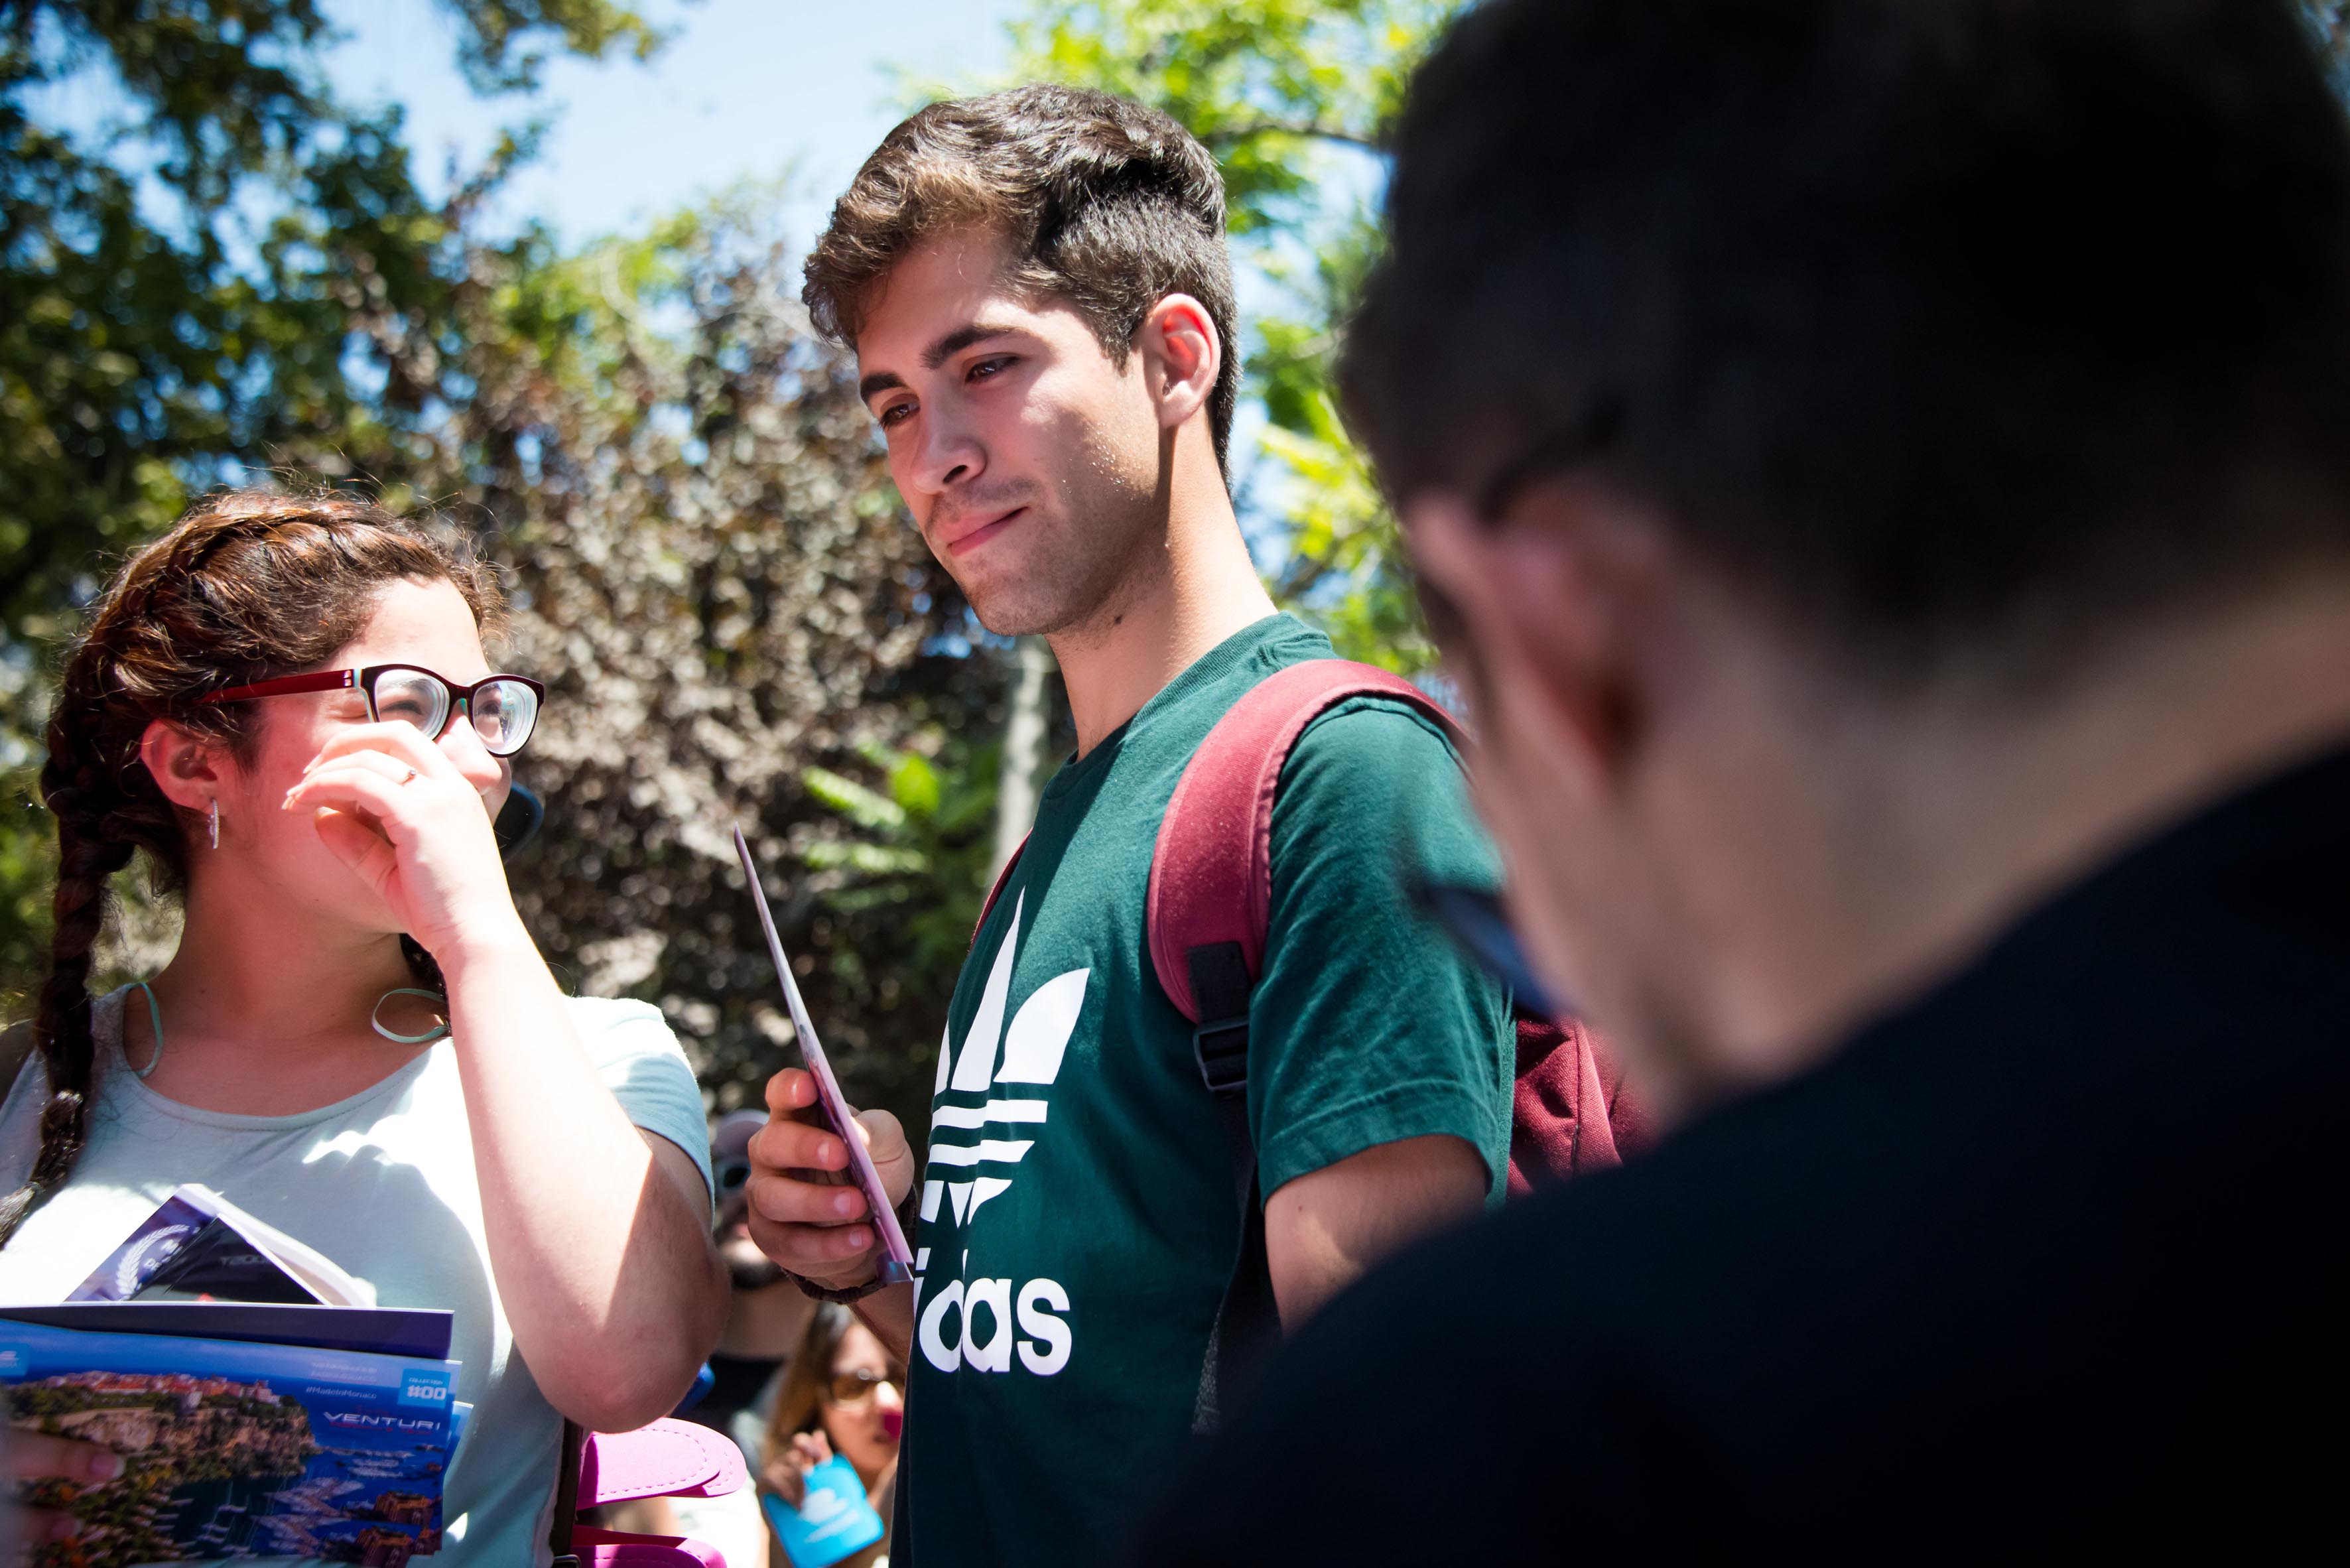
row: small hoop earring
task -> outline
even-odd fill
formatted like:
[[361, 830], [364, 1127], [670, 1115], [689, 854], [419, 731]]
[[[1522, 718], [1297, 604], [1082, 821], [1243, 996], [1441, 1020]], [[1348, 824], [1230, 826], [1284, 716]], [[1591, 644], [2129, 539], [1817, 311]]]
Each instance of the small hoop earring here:
[[[164, 1037], [159, 1005], [148, 982], [142, 980], [131, 983], [133, 989], [140, 991], [145, 998], [150, 1016], [154, 1045], [146, 1066], [131, 1068], [133, 1075], [141, 1080], [148, 1078], [158, 1064], [163, 1051]], [[128, 1065], [127, 1048], [123, 1058]]]
[[436, 1023], [432, 1030], [418, 1034], [402, 1034], [390, 1030], [380, 1019], [381, 1004], [394, 996], [414, 996], [445, 1003], [445, 998], [442, 993], [413, 988], [395, 988], [380, 997], [370, 1015], [370, 1023], [373, 1030], [385, 1039], [402, 1045], [430, 1044], [450, 1034], [450, 1025], [445, 1019]]
[[209, 841], [211, 848], [217, 850], [220, 844], [220, 819], [217, 797], [213, 797], [209, 806]]

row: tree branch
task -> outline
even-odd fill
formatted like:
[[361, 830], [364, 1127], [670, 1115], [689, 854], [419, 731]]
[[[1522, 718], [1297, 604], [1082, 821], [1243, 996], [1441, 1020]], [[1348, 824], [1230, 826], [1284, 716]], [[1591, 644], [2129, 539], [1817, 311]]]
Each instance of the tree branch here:
[[1334, 142], [1382, 154], [1386, 150], [1380, 142], [1348, 129], [1316, 122], [1293, 123], [1269, 118], [1216, 130], [1201, 139], [1209, 146], [1239, 141], [1261, 135], [1276, 133]]
[[1307, 591], [1327, 575], [1335, 564], [1335, 552], [1319, 556], [1303, 554], [1292, 559], [1274, 591], [1276, 600], [1284, 604], [1291, 602]]

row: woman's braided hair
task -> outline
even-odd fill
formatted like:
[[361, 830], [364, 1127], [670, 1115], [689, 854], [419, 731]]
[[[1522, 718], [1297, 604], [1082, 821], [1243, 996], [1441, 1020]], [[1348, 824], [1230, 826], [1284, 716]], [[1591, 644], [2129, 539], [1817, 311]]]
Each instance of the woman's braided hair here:
[[[362, 633], [382, 590], [395, 580], [449, 581], [462, 592], [486, 638], [499, 629], [504, 604], [494, 573], [454, 531], [432, 520], [404, 519], [348, 496], [229, 493], [202, 504], [128, 562], [94, 605], [86, 628], [68, 653], [49, 724], [41, 790], [57, 827], [59, 855], [51, 963], [33, 1024], [52, 1093], [41, 1115], [39, 1151], [25, 1185], [0, 1199], [0, 1247], [28, 1213], [68, 1179], [85, 1143], [95, 1052], [88, 981], [92, 950], [103, 928], [110, 877], [144, 848], [161, 891], [182, 888], [198, 817], [172, 805], [140, 760], [143, 734], [157, 718], [218, 738], [241, 763], [252, 758], [258, 720], [252, 705], [198, 706], [208, 692], [319, 667]], [[437, 968], [421, 947], [403, 937], [403, 948], [421, 983], [440, 990]]]

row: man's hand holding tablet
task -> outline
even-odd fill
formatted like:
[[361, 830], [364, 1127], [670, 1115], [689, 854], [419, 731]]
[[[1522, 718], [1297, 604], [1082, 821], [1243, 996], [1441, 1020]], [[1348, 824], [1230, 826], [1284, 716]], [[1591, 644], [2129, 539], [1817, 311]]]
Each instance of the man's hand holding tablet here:
[[[828, 1291], [853, 1291], [876, 1281], [880, 1243], [863, 1193], [847, 1177], [848, 1153], [840, 1137], [823, 1122], [815, 1079], [805, 1068], [787, 1068], [775, 1074], [765, 1087], [770, 1123], [751, 1139], [748, 1149], [753, 1169], [747, 1183], [749, 1228], [755, 1242], [777, 1265]], [[857, 1111], [855, 1123], [892, 1205], [902, 1202], [917, 1177], [917, 1159], [897, 1118], [886, 1110]]]

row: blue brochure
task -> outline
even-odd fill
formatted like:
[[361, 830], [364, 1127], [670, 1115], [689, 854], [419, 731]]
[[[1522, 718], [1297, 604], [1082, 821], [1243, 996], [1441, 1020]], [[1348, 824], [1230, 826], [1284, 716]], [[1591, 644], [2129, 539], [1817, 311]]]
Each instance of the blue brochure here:
[[869, 1503], [864, 1485], [848, 1461], [837, 1457], [807, 1472], [802, 1505], [795, 1511], [776, 1495], [765, 1494], [761, 1498], [766, 1517], [795, 1568], [826, 1568], [883, 1539], [886, 1525]]
[[42, 1482], [36, 1501], [69, 1510], [85, 1523], [82, 1537], [36, 1560], [110, 1568], [176, 1560], [305, 1557], [359, 1563], [394, 1563], [436, 1552], [441, 1542], [442, 1479], [457, 1437], [456, 1363], [293, 1345], [68, 1329], [0, 1317], [0, 1371], [15, 1427], [102, 1442], [126, 1458], [126, 1475], [99, 1487]]

